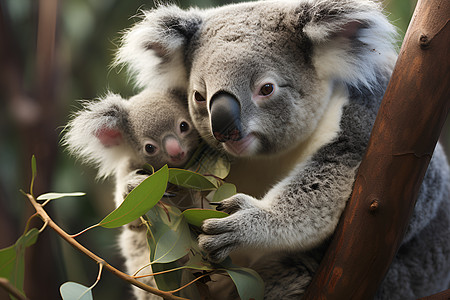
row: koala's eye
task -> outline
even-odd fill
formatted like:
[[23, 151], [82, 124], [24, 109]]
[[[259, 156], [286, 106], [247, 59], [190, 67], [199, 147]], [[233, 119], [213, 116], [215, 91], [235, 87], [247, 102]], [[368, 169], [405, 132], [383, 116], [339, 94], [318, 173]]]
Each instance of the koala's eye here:
[[268, 96], [272, 94], [274, 90], [274, 85], [271, 83], [265, 83], [261, 88], [259, 92], [259, 95], [264, 96]]
[[194, 91], [194, 96], [193, 94], [194, 99], [198, 102], [203, 102], [207, 101], [205, 99], [198, 91]]
[[188, 131], [190, 127], [188, 123], [184, 121], [183, 120], [180, 124], [180, 130], [183, 134], [183, 132], [187, 132]]
[[146, 144], [145, 147], [145, 149], [146, 153], [150, 154], [154, 154], [156, 151], [156, 147], [154, 145], [150, 144]]

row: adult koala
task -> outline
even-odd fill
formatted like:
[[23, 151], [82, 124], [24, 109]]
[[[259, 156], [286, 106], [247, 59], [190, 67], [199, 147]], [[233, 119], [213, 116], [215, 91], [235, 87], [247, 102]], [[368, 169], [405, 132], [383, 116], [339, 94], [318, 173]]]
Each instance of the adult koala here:
[[[251, 263], [266, 281], [266, 299], [297, 299], [303, 292], [316, 268], [328, 239], [332, 235], [351, 192], [354, 177], [366, 147], [374, 120], [396, 58], [393, 42], [394, 30], [386, 19], [377, 3], [367, 0], [300, 0], [296, 1], [267, 1], [243, 3], [205, 10], [191, 9], [186, 11], [173, 6], [163, 6], [145, 13], [144, 19], [126, 33], [117, 61], [128, 65], [140, 86], [149, 88], [153, 85], [188, 89], [190, 111], [195, 127], [210, 145], [232, 156], [232, 169], [227, 181], [235, 183], [241, 193], [223, 201], [218, 208], [232, 214], [228, 218], [205, 220], [199, 242], [211, 261], [220, 262], [231, 252], [240, 249], [265, 249], [269, 252], [278, 251], [276, 255], [262, 257]], [[401, 246], [377, 295], [377, 299], [413, 299], [448, 288], [450, 281], [450, 178], [448, 164], [442, 150], [438, 144], [425, 178], [412, 219]]]

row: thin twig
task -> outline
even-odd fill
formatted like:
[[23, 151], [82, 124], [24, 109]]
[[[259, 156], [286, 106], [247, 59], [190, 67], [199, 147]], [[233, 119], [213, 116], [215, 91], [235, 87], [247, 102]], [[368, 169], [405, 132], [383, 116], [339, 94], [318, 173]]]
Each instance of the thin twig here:
[[19, 300], [28, 300], [28, 298], [20, 291], [14, 286], [11, 283], [8, 279], [1, 277], [0, 278], [0, 287], [7, 291], [10, 294]]
[[90, 258], [98, 263], [103, 265], [104, 268], [110, 272], [123, 280], [132, 284], [146, 291], [159, 296], [163, 297], [165, 299], [184, 300], [188, 299], [176, 296], [169, 292], [165, 292], [152, 287], [141, 282], [135, 279], [131, 276], [115, 268], [79, 243], [67, 233], [62, 229], [50, 218], [47, 213], [39, 203], [35, 199], [31, 194], [26, 194], [29, 200], [35, 209], [40, 218], [51, 228], [59, 235], [71, 245], [78, 250]]
[[206, 274], [204, 274], [198, 277], [181, 287], [177, 289], [171, 291], [169, 292], [173, 293], [177, 292], [185, 288], [193, 283], [198, 280], [202, 278], [210, 275], [210, 273]]
[[138, 269], [132, 276], [134, 278], [138, 278], [137, 275], [137, 274], [143, 270], [144, 269], [152, 265], [152, 263], [149, 263], [145, 265]]
[[91, 226], [87, 228], [86, 228], [80, 232], [69, 236], [72, 238], [75, 238], [91, 229], [98, 227], [99, 227], [99, 224], [96, 224]]
[[[136, 279], [142, 278], [159, 275], [168, 273], [184, 269], [186, 269], [186, 267], [182, 266], [183, 267], [179, 267], [171, 269], [158, 272], [142, 275], [133, 275], [132, 277]], [[147, 268], [150, 265], [146, 265]], [[139, 269], [138, 273], [140, 271]], [[137, 273], [138, 272], [134, 273], [137, 274]]]
[[83, 297], [84, 295], [90, 291], [97, 285], [101, 278], [102, 271], [103, 269], [104, 263], [99, 263], [99, 272], [95, 282], [85, 291], [80, 295], [78, 299], [84, 298]]

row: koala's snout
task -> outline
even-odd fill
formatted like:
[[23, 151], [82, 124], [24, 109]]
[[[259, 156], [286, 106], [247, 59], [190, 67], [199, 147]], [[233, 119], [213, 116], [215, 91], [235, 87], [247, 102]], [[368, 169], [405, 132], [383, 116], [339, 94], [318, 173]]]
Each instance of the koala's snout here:
[[219, 92], [212, 96], [210, 104], [211, 122], [212, 132], [216, 140], [220, 142], [235, 141], [242, 139], [241, 111], [240, 102], [232, 95], [225, 92]]
[[178, 160], [182, 160], [185, 156], [186, 154], [179, 142], [176, 138], [172, 137], [168, 137], [164, 139], [164, 146], [167, 153], [171, 159]]

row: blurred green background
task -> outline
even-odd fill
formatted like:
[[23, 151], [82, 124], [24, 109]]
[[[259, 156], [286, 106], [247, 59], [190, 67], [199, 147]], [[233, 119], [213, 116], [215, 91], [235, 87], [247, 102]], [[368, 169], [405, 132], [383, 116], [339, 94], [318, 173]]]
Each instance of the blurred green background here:
[[[109, 90], [127, 97], [136, 92], [128, 80], [126, 72], [109, 68], [118, 44], [121, 31], [138, 20], [133, 17], [141, 9], [150, 9], [154, 1], [116, 0], [0, 0], [0, 212], [0, 249], [10, 245], [21, 235], [26, 221], [34, 211], [18, 189], [29, 190], [31, 154], [36, 154], [38, 163], [38, 175], [35, 194], [51, 191], [65, 192], [84, 191], [88, 195], [81, 198], [68, 198], [55, 201], [47, 206], [48, 211], [53, 219], [69, 233], [75, 233], [97, 222], [113, 209], [112, 192], [113, 186], [111, 181], [95, 181], [95, 171], [70, 157], [59, 144], [61, 132], [71, 113], [79, 109], [76, 100], [97, 98]], [[30, 299], [59, 299], [59, 286], [66, 281], [75, 281], [88, 286], [94, 282], [97, 275], [97, 265], [65, 243], [52, 230], [48, 229], [39, 238], [38, 243], [27, 255], [26, 290]], [[122, 268], [115, 237], [119, 230], [97, 228], [79, 237], [79, 241], [113, 265]], [[104, 270], [100, 283], [93, 290], [95, 299], [127, 299], [131, 296], [128, 285]], [[390, 18], [403, 36], [415, 5], [415, 0], [392, 0], [384, 2]], [[208, 7], [237, 1], [199, 1], [178, 1], [181, 7], [197, 6]], [[448, 129], [441, 135], [446, 149], [450, 149]], [[0, 290], [0, 300], [8, 296]], [[41, 226], [41, 222], [34, 222], [35, 226]]]

